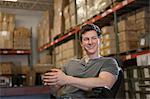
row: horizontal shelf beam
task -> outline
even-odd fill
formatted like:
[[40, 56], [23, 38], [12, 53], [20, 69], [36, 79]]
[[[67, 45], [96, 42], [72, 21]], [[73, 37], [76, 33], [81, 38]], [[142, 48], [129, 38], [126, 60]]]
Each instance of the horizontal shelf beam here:
[[0, 49], [0, 55], [9, 55], [14, 54], [18, 55], [25, 54], [31, 54], [31, 50], [22, 50], [8, 49]]

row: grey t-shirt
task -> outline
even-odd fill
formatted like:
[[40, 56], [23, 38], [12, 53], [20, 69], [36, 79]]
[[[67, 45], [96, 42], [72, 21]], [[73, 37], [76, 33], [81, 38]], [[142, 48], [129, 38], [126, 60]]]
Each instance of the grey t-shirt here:
[[[87, 64], [83, 59], [79, 60], [80, 59], [74, 59], [70, 60], [67, 64], [64, 65], [63, 70], [66, 74], [71, 76], [83, 78], [94, 77], [98, 77], [99, 73], [103, 71], [106, 71], [111, 73], [115, 75], [118, 75], [119, 71], [118, 65], [115, 59], [108, 57], [99, 57], [101, 58], [92, 59], [91, 58]], [[62, 87], [61, 91], [59, 91], [59, 95], [67, 95], [71, 96], [86, 97], [85, 94], [86, 96], [86, 91], [83, 90], [76, 87], [71, 86], [67, 85], [66, 85]]]

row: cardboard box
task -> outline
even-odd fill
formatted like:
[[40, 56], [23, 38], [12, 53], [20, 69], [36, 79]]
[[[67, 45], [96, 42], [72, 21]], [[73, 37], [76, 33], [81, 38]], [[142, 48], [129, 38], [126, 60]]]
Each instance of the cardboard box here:
[[6, 13], [1, 14], [3, 15], [2, 17], [2, 19], [3, 17], [2, 22], [8, 22], [8, 15], [10, 14]]
[[63, 12], [64, 17], [66, 20], [69, 16], [70, 18], [69, 6], [68, 4], [64, 9]]
[[110, 47], [114, 48], [116, 44], [115, 43], [115, 39], [111, 39], [109, 40], [105, 40], [101, 42], [100, 48], [105, 48]]
[[60, 65], [64, 65], [61, 63], [63, 63], [69, 59], [72, 59], [70, 58], [75, 57], [76, 53], [75, 52], [76, 47], [75, 42], [75, 40], [69, 40], [69, 41], [61, 45], [56, 47], [55, 49], [57, 54], [54, 55], [56, 56], [54, 56], [56, 60], [56, 64], [60, 66]]
[[1, 64], [0, 67], [0, 75], [11, 75], [12, 73], [13, 63], [9, 62], [3, 62], [1, 63], [0, 64]]
[[8, 32], [9, 32], [13, 34], [15, 28], [15, 24], [10, 22], [8, 24]]
[[30, 48], [31, 44], [30, 46], [31, 42], [30, 39], [31, 41], [31, 34], [30, 30], [24, 27], [20, 27], [16, 29], [14, 33], [14, 36], [13, 41], [14, 41], [13, 45], [14, 49], [30, 49], [31, 47]]
[[27, 85], [30, 86], [35, 86], [36, 74], [37, 73], [33, 70], [31, 70], [27, 75]]
[[39, 63], [42, 64], [48, 64], [52, 63], [52, 56], [50, 55], [42, 55], [41, 57], [40, 55]]
[[139, 36], [136, 32], [137, 31], [123, 31], [119, 33], [118, 34], [119, 38], [119, 42], [128, 41], [137, 41]]
[[9, 49], [13, 49], [13, 39], [9, 40], [5, 40], [4, 45], [6, 46], [3, 48]]
[[114, 34], [114, 27], [112, 26], [105, 26], [101, 28], [102, 32], [102, 34]]
[[138, 47], [138, 42], [136, 41], [124, 41], [119, 43], [120, 50], [121, 54], [123, 52], [125, 52], [137, 49]]
[[2, 48], [3, 49], [5, 45], [4, 44], [5, 40], [2, 34], [0, 32], [0, 48]]
[[33, 70], [37, 73], [44, 73], [48, 71], [53, 68], [55, 68], [54, 65], [50, 64], [38, 64], [34, 66], [33, 65]]
[[130, 20], [122, 20], [118, 22], [118, 30], [119, 32], [126, 31], [135, 31], [136, 29], [135, 21], [133, 20], [134, 21]]
[[149, 7], [146, 7], [136, 10], [136, 19], [137, 19], [146, 18], [144, 17], [150, 18], [150, 12]]
[[148, 18], [141, 18], [136, 20], [136, 29], [139, 30], [144, 29], [148, 31], [149, 31], [150, 21], [149, 22], [150, 18], [150, 17]]
[[127, 19], [133, 21], [137, 20], [136, 19], [136, 13], [137, 12], [133, 11], [129, 13], [128, 14]]
[[11, 23], [15, 23], [15, 14], [8, 14], [8, 22]]
[[76, 26], [76, 15], [75, 14], [71, 16], [71, 26], [72, 28]]
[[0, 22], [0, 31], [2, 31], [2, 22]]
[[86, 6], [83, 6], [77, 9], [77, 24], [80, 24], [84, 22], [87, 18], [87, 10]]
[[115, 54], [116, 52], [116, 47], [111, 48], [113, 47], [106, 47], [101, 49], [100, 50], [100, 55], [104, 56], [109, 55]]
[[110, 0], [95, 0], [95, 7], [97, 11], [102, 12], [108, 8], [112, 3], [112, 1]]
[[76, 14], [76, 10], [75, 7], [76, 9], [75, 1], [71, 2], [70, 1], [69, 8], [69, 12], [71, 16], [75, 14]]
[[115, 39], [105, 39], [101, 41], [100, 50], [100, 54], [104, 56], [106, 55], [115, 54], [116, 52], [116, 44]]
[[8, 31], [8, 22], [7, 21], [3, 21], [2, 24], [2, 31]]
[[86, 5], [86, 0], [76, 0], [76, 2], [77, 8], [78, 8], [82, 7]]
[[2, 22], [3, 18], [3, 14], [0, 10], [0, 22]]
[[54, 18], [53, 27], [54, 25], [53, 29], [54, 29], [52, 34], [51, 37], [53, 38], [60, 34], [64, 32], [64, 27], [62, 14], [63, 12], [63, 0], [54, 0]]
[[115, 34], [113, 33], [109, 33], [107, 34], [102, 34], [101, 39], [103, 41], [112, 40], [110, 39], [115, 39]]
[[67, 30], [68, 32], [71, 27], [71, 22], [70, 17], [69, 17], [65, 19], [65, 33], [67, 33]]

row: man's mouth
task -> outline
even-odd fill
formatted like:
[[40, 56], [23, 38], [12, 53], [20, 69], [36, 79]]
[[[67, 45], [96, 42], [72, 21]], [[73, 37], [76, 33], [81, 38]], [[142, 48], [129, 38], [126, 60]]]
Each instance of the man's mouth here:
[[88, 46], [85, 48], [89, 49], [93, 49], [95, 47], [93, 46]]

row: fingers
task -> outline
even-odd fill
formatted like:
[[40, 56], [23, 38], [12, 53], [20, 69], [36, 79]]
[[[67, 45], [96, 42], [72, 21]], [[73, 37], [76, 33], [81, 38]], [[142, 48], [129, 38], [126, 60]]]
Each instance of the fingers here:
[[57, 73], [53, 71], [45, 73], [43, 77], [43, 81], [44, 85], [56, 85], [57, 79]]
[[44, 86], [45, 85], [56, 85], [60, 83], [61, 81], [62, 83], [63, 73], [61, 70], [57, 69], [51, 69], [50, 72], [45, 73], [43, 77]]
[[55, 82], [45, 82], [44, 85], [52, 86], [53, 85], [57, 85], [57, 83]]
[[53, 75], [55, 76], [45, 76], [44, 75], [43, 80], [49, 79], [47, 80], [53, 79], [57, 79], [57, 76]]
[[57, 72], [61, 70], [58, 69], [51, 69], [52, 72]]
[[48, 83], [57, 82], [57, 79], [44, 79], [44, 82]]
[[57, 74], [57, 72], [47, 72], [49, 73], [45, 73], [44, 76], [53, 76]]

